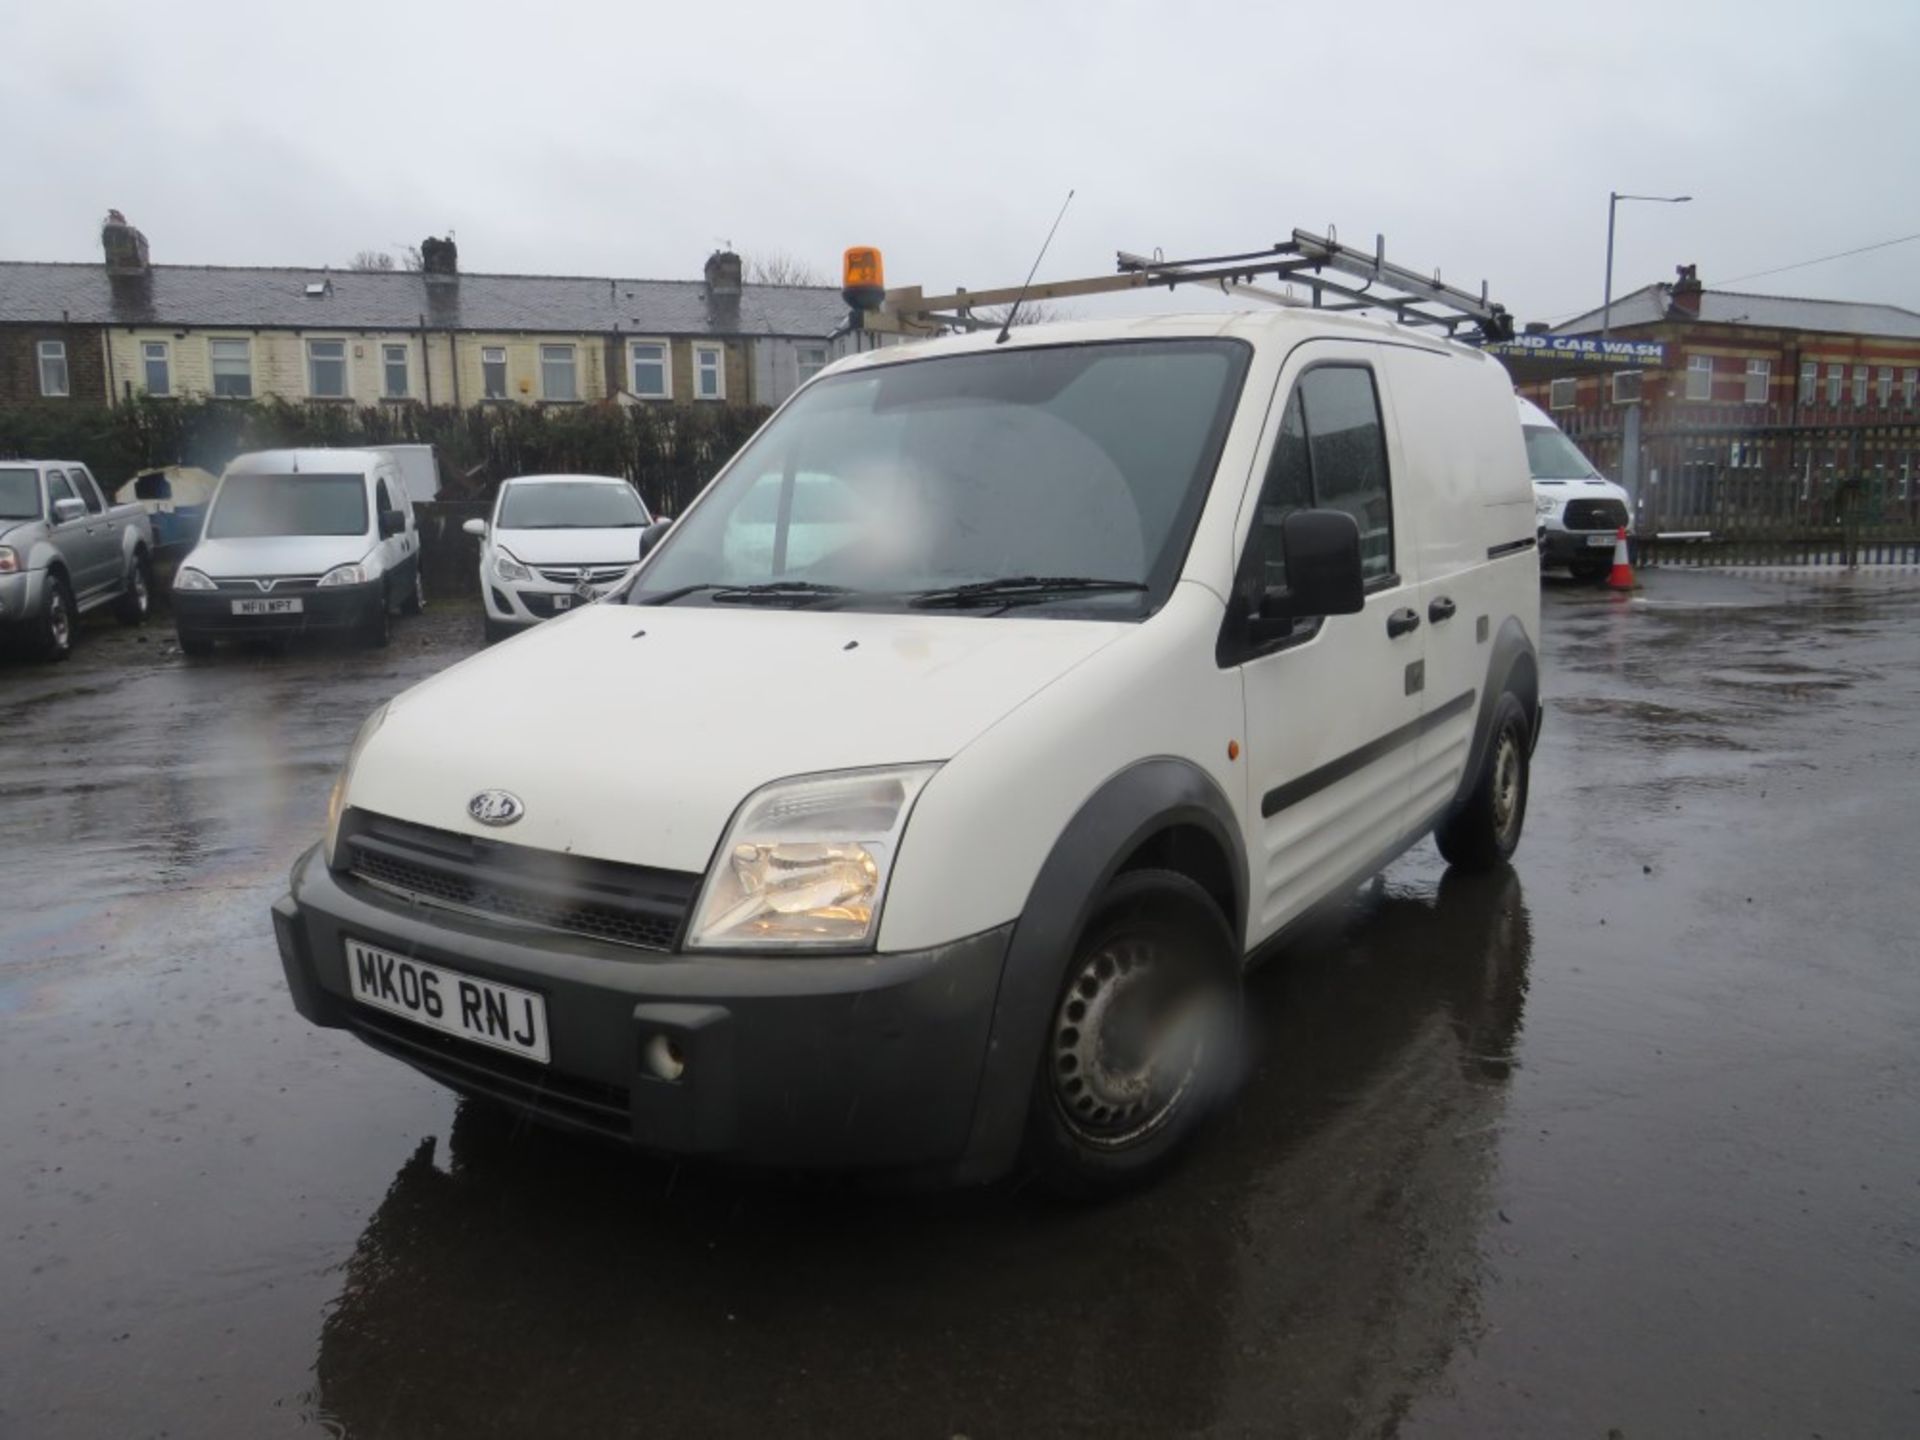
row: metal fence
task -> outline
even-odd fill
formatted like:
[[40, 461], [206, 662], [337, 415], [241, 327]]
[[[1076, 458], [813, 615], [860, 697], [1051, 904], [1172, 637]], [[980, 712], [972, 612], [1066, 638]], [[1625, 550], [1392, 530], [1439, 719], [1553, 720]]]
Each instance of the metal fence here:
[[[1911, 412], [1830, 410], [1824, 407], [1701, 406], [1651, 419], [1641, 432], [1633, 527], [1636, 557], [1646, 564], [1707, 564], [1920, 565], [1920, 427]], [[1624, 472], [1625, 411], [1610, 409], [1562, 418], [1563, 427], [1601, 471], [1617, 477]]]

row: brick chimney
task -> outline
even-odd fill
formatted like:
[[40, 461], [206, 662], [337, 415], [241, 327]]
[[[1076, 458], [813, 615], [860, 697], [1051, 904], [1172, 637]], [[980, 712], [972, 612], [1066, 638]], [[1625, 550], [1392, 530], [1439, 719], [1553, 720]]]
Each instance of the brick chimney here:
[[420, 249], [422, 274], [429, 285], [455, 285], [458, 281], [457, 247], [451, 235], [445, 239], [430, 236], [421, 242]]
[[721, 299], [740, 296], [743, 284], [743, 263], [740, 255], [728, 249], [715, 251], [705, 262], [704, 275], [710, 298]]
[[1677, 279], [1670, 291], [1668, 311], [1671, 318], [1697, 320], [1700, 314], [1702, 293], [1704, 288], [1697, 277], [1697, 265], [1687, 264], [1676, 267]]
[[148, 243], [142, 232], [128, 222], [118, 209], [110, 209], [102, 226], [101, 237], [107, 273], [113, 276], [146, 276], [151, 272]]

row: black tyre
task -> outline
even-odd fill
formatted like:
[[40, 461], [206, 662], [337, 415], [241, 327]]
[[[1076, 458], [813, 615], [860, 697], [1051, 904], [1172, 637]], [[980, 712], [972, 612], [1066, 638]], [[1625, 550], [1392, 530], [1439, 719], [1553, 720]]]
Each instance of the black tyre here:
[[1572, 576], [1576, 581], [1592, 583], [1606, 579], [1611, 572], [1612, 558], [1610, 554], [1601, 558], [1584, 557], [1570, 562], [1569, 569]]
[[181, 653], [194, 658], [203, 658], [213, 655], [217, 644], [212, 636], [204, 632], [180, 628], [177, 632], [177, 639]]
[[1479, 777], [1461, 806], [1434, 832], [1438, 848], [1449, 864], [1470, 871], [1489, 870], [1508, 861], [1516, 850], [1523, 827], [1530, 780], [1531, 722], [1517, 698], [1507, 693], [1497, 702], [1490, 740]]
[[1076, 948], [1051, 1015], [1031, 1098], [1024, 1144], [1024, 1168], [1047, 1190], [1074, 1199], [1097, 1199], [1142, 1185], [1166, 1168], [1195, 1133], [1237, 1074], [1241, 966], [1232, 930], [1213, 899], [1197, 883], [1175, 872], [1142, 869], [1118, 876]]
[[40, 615], [34, 623], [32, 637], [34, 651], [42, 660], [63, 661], [72, 653], [77, 616], [69, 586], [64, 576], [56, 572], [48, 576]]
[[132, 559], [123, 593], [116, 604], [114, 613], [121, 624], [131, 626], [142, 624], [147, 619], [151, 606], [152, 582], [150, 561], [144, 551], [138, 551]]
[[368, 648], [384, 648], [390, 643], [392, 628], [392, 597], [383, 589], [380, 602], [362, 624], [359, 633], [360, 642]]

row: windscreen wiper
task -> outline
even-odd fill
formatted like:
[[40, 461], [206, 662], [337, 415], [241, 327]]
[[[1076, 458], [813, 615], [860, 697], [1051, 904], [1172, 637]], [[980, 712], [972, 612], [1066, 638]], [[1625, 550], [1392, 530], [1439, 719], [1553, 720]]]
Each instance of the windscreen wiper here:
[[1049, 599], [1057, 595], [1080, 593], [1144, 592], [1150, 588], [1143, 582], [1078, 576], [1020, 576], [1000, 578], [916, 592], [907, 602], [913, 608], [971, 608]]
[[785, 601], [813, 601], [857, 593], [849, 587], [805, 581], [775, 581], [747, 585], [706, 582], [684, 586], [655, 595], [643, 596], [632, 603], [647, 605], [665, 605], [697, 593], [710, 592], [716, 603], [775, 604]]

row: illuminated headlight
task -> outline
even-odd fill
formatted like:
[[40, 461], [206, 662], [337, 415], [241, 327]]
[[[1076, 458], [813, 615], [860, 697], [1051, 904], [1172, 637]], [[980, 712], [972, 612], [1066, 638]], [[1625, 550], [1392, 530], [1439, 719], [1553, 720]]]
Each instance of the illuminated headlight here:
[[938, 767], [923, 765], [798, 777], [769, 784], [748, 798], [731, 825], [704, 886], [687, 942], [689, 949], [856, 949], [869, 947], [875, 939], [889, 875], [914, 801]]
[[325, 588], [366, 583], [371, 577], [366, 566], [358, 563], [336, 566], [322, 575], [317, 584], [319, 588]]
[[340, 822], [344, 812], [353, 771], [362, 752], [384, 720], [388, 707], [384, 704], [368, 716], [353, 742], [329, 796], [323, 845], [323, 855], [330, 869], [334, 864]]
[[181, 567], [175, 577], [173, 583], [174, 590], [191, 591], [210, 591], [217, 588], [214, 581], [201, 571], [190, 567]]
[[498, 551], [495, 557], [493, 567], [495, 576], [502, 581], [511, 582], [521, 582], [530, 581], [532, 577], [529, 569], [504, 551]]

